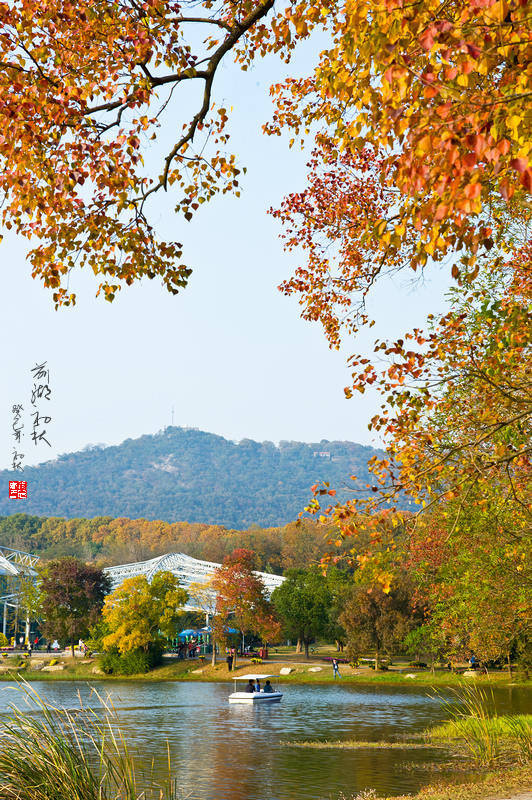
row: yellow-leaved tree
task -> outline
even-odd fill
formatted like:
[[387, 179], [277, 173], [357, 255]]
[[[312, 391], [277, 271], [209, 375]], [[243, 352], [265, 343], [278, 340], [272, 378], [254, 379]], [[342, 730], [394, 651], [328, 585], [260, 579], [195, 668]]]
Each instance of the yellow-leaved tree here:
[[106, 598], [102, 614], [108, 630], [102, 641], [106, 649], [116, 648], [122, 654], [138, 650], [146, 651], [163, 642], [164, 638], [175, 635], [188, 594], [179, 584], [179, 580], [169, 571], [163, 571], [155, 574], [150, 583], [144, 575], [127, 579]]

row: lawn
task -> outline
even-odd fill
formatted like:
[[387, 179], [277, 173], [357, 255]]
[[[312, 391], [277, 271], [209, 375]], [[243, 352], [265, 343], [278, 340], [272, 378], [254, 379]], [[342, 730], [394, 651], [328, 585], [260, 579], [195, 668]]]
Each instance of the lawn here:
[[[59, 669], [51, 672], [32, 669], [35, 664], [49, 663], [50, 658], [38, 653], [21, 668], [16, 665], [22, 660], [11, 657], [2, 661], [0, 667], [0, 680], [13, 680], [18, 675], [29, 681], [85, 680], [96, 681], [100, 680], [187, 681], [230, 681], [234, 676], [248, 672], [279, 674], [282, 667], [293, 669], [290, 674], [276, 677], [276, 684], [325, 684], [334, 682], [331, 664], [319, 660], [322, 655], [312, 655], [312, 660], [308, 661], [292, 652], [285, 654], [278, 648], [279, 652], [270, 652], [270, 660], [255, 664], [239, 659], [236, 672], [229, 673], [224, 659], [212, 667], [209, 661], [166, 659], [162, 665], [145, 674], [128, 676], [117, 676], [101, 674], [98, 659], [72, 659], [69, 655], [59, 658]], [[377, 672], [368, 667], [354, 668], [348, 665], [340, 665], [341, 683], [349, 684], [415, 685], [433, 687], [458, 686], [469, 680], [477, 686], [496, 685], [502, 686], [516, 684], [516, 675], [510, 677], [506, 671], [496, 671], [469, 679], [445, 670], [437, 671], [433, 674], [428, 670], [416, 670], [401, 663], [387, 671]], [[532, 680], [519, 684], [532, 686]]]

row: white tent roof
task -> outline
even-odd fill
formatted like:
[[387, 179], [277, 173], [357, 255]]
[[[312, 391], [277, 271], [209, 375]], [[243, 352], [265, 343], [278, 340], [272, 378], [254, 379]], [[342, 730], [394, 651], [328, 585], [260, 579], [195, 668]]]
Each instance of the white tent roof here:
[[[113, 591], [127, 578], [143, 575], [150, 581], [155, 573], [167, 570], [173, 573], [179, 580], [182, 587], [187, 591], [192, 583], [205, 583], [212, 575], [214, 571], [221, 564], [196, 559], [181, 553], [169, 553], [141, 562], [137, 562], [108, 567], [104, 570], [110, 578]], [[263, 581], [268, 594], [283, 583], [284, 577], [268, 573], [257, 572]], [[198, 605], [191, 595], [185, 609], [197, 609]]]
[[0, 549], [0, 575], [13, 576], [25, 575], [34, 576], [36, 573], [34, 568], [39, 560], [39, 557], [28, 553], [1, 546]]

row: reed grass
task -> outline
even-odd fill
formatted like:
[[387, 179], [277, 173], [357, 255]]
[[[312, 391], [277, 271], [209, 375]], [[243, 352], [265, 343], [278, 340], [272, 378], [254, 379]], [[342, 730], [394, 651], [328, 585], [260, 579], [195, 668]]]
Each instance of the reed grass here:
[[480, 687], [466, 684], [454, 692], [454, 701], [444, 701], [444, 705], [448, 707], [452, 719], [426, 732], [426, 738], [430, 741], [460, 741], [476, 765], [485, 767], [496, 765], [503, 755], [507, 757], [509, 749], [522, 763], [527, 763], [532, 757], [532, 715], [498, 716], [495, 712], [494, 694]]
[[532, 761], [532, 715], [517, 715], [504, 718], [511, 738], [516, 742], [521, 762], [526, 763]]
[[168, 777], [162, 784], [153, 779], [153, 765], [151, 774], [142, 774], [120, 726], [116, 711], [109, 700], [105, 701], [97, 694], [101, 708], [83, 708], [72, 710], [53, 706], [28, 684], [19, 684], [21, 705], [11, 705], [9, 714], [0, 725], [0, 797], [4, 800], [119, 800], [176, 800], [179, 796], [178, 784], [171, 778], [170, 762], [168, 757]]

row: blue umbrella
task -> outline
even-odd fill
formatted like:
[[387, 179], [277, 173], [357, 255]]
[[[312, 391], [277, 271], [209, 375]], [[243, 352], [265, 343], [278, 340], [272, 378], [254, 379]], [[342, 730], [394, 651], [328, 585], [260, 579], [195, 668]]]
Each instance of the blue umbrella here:
[[197, 634], [197, 631], [193, 629], [185, 629], [178, 634], [178, 637], [180, 637]]
[[[241, 632], [237, 629], [226, 627], [223, 628], [224, 632], [233, 634], [237, 634]], [[202, 629], [200, 630], [205, 631], [210, 633], [213, 629], [209, 626]]]

